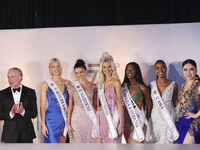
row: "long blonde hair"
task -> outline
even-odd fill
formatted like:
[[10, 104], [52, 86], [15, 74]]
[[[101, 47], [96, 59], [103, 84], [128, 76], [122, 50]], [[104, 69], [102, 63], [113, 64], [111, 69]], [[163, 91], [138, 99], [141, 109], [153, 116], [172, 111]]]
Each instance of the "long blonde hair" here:
[[116, 66], [115, 64], [112, 56], [107, 53], [109, 52], [104, 52], [101, 57], [100, 60], [100, 64], [98, 74], [99, 72], [99, 78], [98, 83], [101, 84], [105, 81], [105, 76], [103, 72], [103, 63], [109, 61], [111, 63], [112, 71], [112, 78], [114, 78], [118, 80], [120, 80], [118, 75], [117, 73]]

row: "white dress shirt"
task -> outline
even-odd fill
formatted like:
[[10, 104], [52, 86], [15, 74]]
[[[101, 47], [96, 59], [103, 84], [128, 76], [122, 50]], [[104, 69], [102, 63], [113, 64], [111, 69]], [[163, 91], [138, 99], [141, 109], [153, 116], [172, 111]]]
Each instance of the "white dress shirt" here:
[[[13, 88], [11, 88], [12, 93], [15, 105], [16, 104], [18, 104], [18, 108], [19, 108], [21, 95], [22, 91], [22, 85], [20, 85], [20, 92], [17, 91], [13, 92]], [[14, 114], [13, 116], [10, 110], [10, 118], [11, 120], [14, 116]], [[25, 113], [25, 108], [22, 113], [20, 113], [23, 117]]]

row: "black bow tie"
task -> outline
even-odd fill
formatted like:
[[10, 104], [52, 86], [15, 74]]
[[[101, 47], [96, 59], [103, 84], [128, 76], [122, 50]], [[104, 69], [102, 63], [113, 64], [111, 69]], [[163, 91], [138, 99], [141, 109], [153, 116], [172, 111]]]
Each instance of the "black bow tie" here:
[[15, 93], [16, 91], [20, 92], [21, 87], [17, 88], [13, 88], [13, 92]]

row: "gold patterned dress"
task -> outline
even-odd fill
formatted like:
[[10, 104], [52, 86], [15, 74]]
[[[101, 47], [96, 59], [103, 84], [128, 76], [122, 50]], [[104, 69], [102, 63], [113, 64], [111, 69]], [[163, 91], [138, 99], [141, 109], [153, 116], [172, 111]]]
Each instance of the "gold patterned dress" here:
[[196, 113], [200, 110], [200, 96], [198, 93], [198, 89], [200, 85], [200, 82], [193, 82], [193, 83], [190, 88], [190, 89], [184, 92], [185, 82], [183, 85], [180, 91], [178, 96], [180, 104], [179, 116], [178, 121], [178, 130], [180, 135], [178, 141], [179, 144], [182, 144], [188, 131], [189, 131], [190, 135], [195, 137], [195, 143], [200, 143], [200, 117], [194, 119], [194, 118], [187, 119], [185, 115], [185, 113], [189, 112]]

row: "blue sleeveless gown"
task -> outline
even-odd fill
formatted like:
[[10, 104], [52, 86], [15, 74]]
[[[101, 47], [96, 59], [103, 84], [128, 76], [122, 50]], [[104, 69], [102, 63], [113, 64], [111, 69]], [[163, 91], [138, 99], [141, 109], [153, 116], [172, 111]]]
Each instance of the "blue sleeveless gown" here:
[[[48, 138], [44, 137], [44, 143], [59, 143], [59, 139], [62, 131], [65, 125], [65, 123], [60, 107], [55, 95], [54, 94], [52, 90], [48, 86], [47, 94], [47, 98], [49, 106], [48, 107], [45, 114], [45, 122], [49, 133]], [[67, 103], [68, 98], [69, 98], [68, 94], [67, 87], [65, 87], [63, 95]]]

